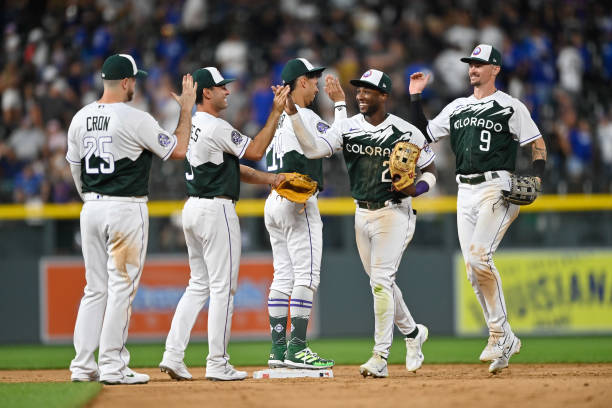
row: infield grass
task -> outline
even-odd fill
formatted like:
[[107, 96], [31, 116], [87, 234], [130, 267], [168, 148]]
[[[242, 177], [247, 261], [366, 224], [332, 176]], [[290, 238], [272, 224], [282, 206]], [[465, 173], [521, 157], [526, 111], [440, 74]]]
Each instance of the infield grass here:
[[0, 383], [0, 401], [3, 408], [24, 408], [35, 407], [58, 408], [80, 407], [85, 405], [88, 401], [95, 397], [102, 388], [101, 383], [73, 383], [68, 382], [64, 383]]
[[[520, 354], [513, 357], [512, 363], [612, 363], [612, 336], [599, 336], [595, 337], [548, 337], [544, 338], [522, 337], [523, 347]], [[67, 369], [71, 360], [74, 356], [74, 348], [70, 345], [53, 346], [33, 345], [19, 345], [15, 346], [0, 346], [0, 369]], [[469, 338], [431, 337], [422, 348], [425, 355], [425, 364], [436, 363], [478, 363], [478, 357], [486, 343], [486, 338]], [[373, 339], [337, 338], [339, 339], [317, 339], [310, 342], [311, 348], [323, 357], [334, 359], [337, 364], [361, 364], [369, 358], [373, 344]], [[270, 345], [268, 341], [233, 341], [228, 348], [232, 364], [240, 366], [266, 365]], [[130, 367], [156, 367], [161, 360], [164, 348], [163, 342], [144, 344], [127, 344], [131, 354]], [[185, 362], [190, 367], [204, 366], [208, 348], [206, 343], [192, 342], [186, 351]], [[402, 338], [395, 338], [388, 363], [399, 364], [404, 363], [405, 353], [405, 346]]]

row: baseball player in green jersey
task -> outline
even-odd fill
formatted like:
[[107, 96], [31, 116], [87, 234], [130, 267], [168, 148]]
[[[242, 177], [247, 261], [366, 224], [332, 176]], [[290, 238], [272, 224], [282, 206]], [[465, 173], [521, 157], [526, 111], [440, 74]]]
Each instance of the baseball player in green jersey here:
[[[184, 159], [187, 148], [196, 88], [190, 74], [184, 75], [182, 83], [183, 91], [181, 97], [173, 95], [181, 107], [179, 121], [173, 135], [162, 129], [152, 116], [124, 103], [132, 99], [135, 88], [135, 79], [146, 76], [146, 72], [137, 69], [134, 59], [128, 54], [116, 54], [106, 59], [102, 67], [102, 77], [104, 81], [104, 93], [100, 99], [83, 107], [73, 118], [68, 131], [68, 148], [66, 157], [69, 162], [77, 189], [84, 202], [80, 217], [82, 248], [86, 273], [86, 285], [77, 316], [74, 333], [74, 344], [76, 355], [70, 366], [72, 381], [100, 381], [107, 384], [135, 384], [148, 382], [149, 375], [134, 372], [128, 367], [130, 355], [125, 346], [131, 312], [131, 304], [138, 288], [148, 243], [148, 210], [147, 206], [148, 182], [153, 153], [163, 159]], [[93, 353], [99, 348], [98, 365]]]
[[[424, 136], [416, 127], [396, 116], [386, 112], [385, 103], [392, 87], [391, 78], [381, 71], [370, 69], [364, 73], [360, 79], [350, 81], [357, 89], [357, 100], [360, 113], [347, 119], [336, 121], [331, 128], [319, 134], [308, 129], [292, 107], [289, 98], [287, 110], [297, 137], [306, 157], [311, 158], [329, 157], [336, 151], [342, 150], [349, 174], [351, 192], [356, 204], [355, 222], [356, 242], [365, 271], [369, 277], [373, 297], [375, 320], [375, 344], [372, 357], [359, 368], [363, 376], [388, 377], [387, 360], [392, 342], [394, 322], [405, 337], [407, 370], [414, 371], [421, 367], [424, 357], [421, 349], [428, 336], [428, 330], [423, 324], [416, 324], [405, 303], [401, 291], [395, 282], [395, 276], [403, 253], [413, 236], [417, 214], [412, 208], [410, 197], [391, 189], [392, 181], [389, 172], [389, 156], [395, 144], [400, 141], [414, 142], [421, 150], [416, 166], [422, 171], [410, 194], [416, 197], [436, 185], [434, 155]], [[339, 85], [329, 81], [327, 86], [331, 88]]]
[[223, 78], [216, 67], [205, 67], [194, 72], [193, 77], [198, 84], [196, 104], [197, 110], [192, 120], [191, 134], [185, 166], [185, 179], [189, 197], [183, 209], [182, 222], [189, 255], [190, 279], [187, 289], [178, 303], [167, 339], [163, 360], [158, 367], [176, 380], [188, 380], [193, 379], [183, 361], [193, 325], [204, 304], [209, 300], [208, 315], [208, 338], [209, 350], [206, 367], [206, 378], [212, 380], [241, 380], [247, 377], [247, 372], [236, 370], [229, 362], [228, 347], [233, 309], [233, 299], [237, 286], [241, 249], [241, 237], [239, 221], [235, 209], [235, 203], [239, 198], [241, 180], [255, 184], [270, 184], [275, 187], [285, 178], [281, 175], [263, 172], [238, 164], [241, 157], [256, 161], [261, 160], [271, 140], [284, 107], [289, 87], [280, 87], [275, 89], [273, 108], [265, 125], [254, 139], [245, 136], [219, 116], [228, 105], [227, 96], [231, 93], [225, 86], [234, 80]]
[[[320, 281], [320, 269], [322, 250], [322, 223], [315, 193], [304, 205], [294, 203], [279, 196], [276, 191], [272, 191], [266, 201], [264, 213], [266, 227], [269, 232], [273, 255], [274, 275], [269, 294], [268, 305], [272, 342], [268, 364], [270, 368], [288, 367], [293, 368], [320, 369], [333, 367], [334, 361], [317, 356], [307, 345], [306, 335], [313, 299]], [[318, 182], [319, 189], [323, 189], [322, 160], [306, 158], [297, 140], [291, 122], [284, 112], [266, 154], [267, 170], [274, 172], [295, 172], [307, 175]], [[330, 126], [308, 107], [318, 94], [318, 81], [324, 68], [314, 66], [305, 58], [296, 58], [288, 62], [282, 70], [282, 79], [291, 89], [290, 95], [298, 106], [297, 110], [306, 127], [316, 134], [323, 134]], [[346, 118], [346, 107], [344, 94], [338, 86], [340, 91], [329, 95], [336, 104], [335, 118]], [[286, 333], [289, 309], [291, 317], [290, 340], [286, 342]]]
[[479, 357], [481, 361], [492, 361], [489, 368], [490, 373], [496, 373], [506, 368], [512, 355], [520, 351], [521, 341], [512, 331], [507, 318], [507, 312], [500, 275], [493, 261], [493, 255], [508, 228], [519, 213], [519, 206], [502, 201], [502, 188], [508, 189], [511, 175], [515, 167], [518, 146], [532, 145], [533, 172], [541, 181], [546, 159], [546, 147], [541, 134], [524, 103], [495, 88], [495, 80], [501, 69], [501, 53], [491, 45], [480, 44], [473, 50], [472, 54], [460, 60], [469, 64], [468, 71], [470, 82], [474, 89], [472, 96], [453, 100], [432, 120], [427, 122], [419, 102], [420, 94], [426, 85], [428, 78], [421, 73], [413, 74], [410, 81], [411, 104], [415, 123], [425, 132], [430, 141], [436, 141], [445, 136], [450, 136], [451, 147], [456, 156], [456, 179], [458, 183], [457, 214], [457, 224], [459, 240], [467, 271], [467, 276], [481, 305], [489, 331], [489, 342]]

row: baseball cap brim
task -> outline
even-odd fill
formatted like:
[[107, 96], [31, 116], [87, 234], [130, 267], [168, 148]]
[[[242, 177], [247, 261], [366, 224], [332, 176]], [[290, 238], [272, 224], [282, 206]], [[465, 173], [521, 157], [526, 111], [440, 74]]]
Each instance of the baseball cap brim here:
[[148, 76], [148, 72], [143, 70], [138, 70], [135, 76], [137, 78], [146, 78]]
[[214, 85], [215, 86], [222, 86], [235, 81], [237, 80], [234, 78], [227, 78]]
[[377, 90], [384, 93], [390, 93], [386, 90], [382, 89], [382, 88], [375, 85], [370, 82], [365, 81], [357, 79], [352, 79], [354, 80], [350, 80], [350, 84], [356, 87], [363, 87]]
[[484, 64], [491, 64], [488, 60], [480, 59], [481, 58], [468, 57], [464, 57], [460, 59], [460, 61], [465, 63], [476, 62]]

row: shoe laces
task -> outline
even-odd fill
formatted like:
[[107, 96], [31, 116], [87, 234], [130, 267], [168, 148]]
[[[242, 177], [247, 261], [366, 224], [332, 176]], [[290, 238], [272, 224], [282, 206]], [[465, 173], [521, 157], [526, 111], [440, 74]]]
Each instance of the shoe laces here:
[[488, 341], [488, 345], [492, 346], [496, 346], [499, 344], [499, 340], [503, 337], [501, 335], [493, 334], [491, 336], [490, 334]]

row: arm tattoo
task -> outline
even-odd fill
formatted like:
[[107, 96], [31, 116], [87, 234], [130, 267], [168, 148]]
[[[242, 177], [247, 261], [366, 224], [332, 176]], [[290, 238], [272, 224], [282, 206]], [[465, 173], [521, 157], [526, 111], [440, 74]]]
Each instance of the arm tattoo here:
[[537, 141], [532, 144], [532, 159], [533, 161], [538, 160], [546, 160], [547, 156], [547, 152], [546, 147], [543, 141], [539, 142]]

